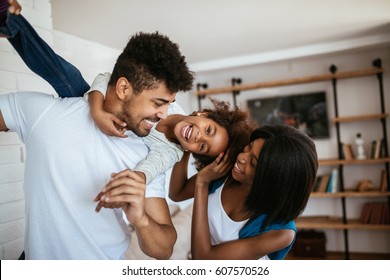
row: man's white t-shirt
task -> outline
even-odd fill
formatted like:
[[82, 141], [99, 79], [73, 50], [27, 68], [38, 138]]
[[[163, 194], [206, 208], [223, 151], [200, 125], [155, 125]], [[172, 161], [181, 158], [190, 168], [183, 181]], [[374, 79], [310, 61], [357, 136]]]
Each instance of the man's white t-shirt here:
[[[109, 180], [112, 172], [118, 172], [128, 168], [132, 168], [147, 155], [148, 149], [141, 139], [131, 132], [127, 132], [129, 138], [120, 138], [108, 136], [102, 133], [92, 120], [88, 103], [82, 98], [55, 98], [47, 94], [28, 92], [0, 96], [0, 109], [7, 127], [17, 133], [26, 147], [25, 179], [24, 183], [26, 208], [25, 249], [26, 259], [122, 259], [130, 243], [128, 228], [123, 218], [121, 209], [102, 209], [100, 213], [95, 212], [96, 203], [93, 199]], [[165, 198], [166, 193], [164, 188], [165, 176], [163, 173], [146, 187], [146, 197], [158, 197]]]

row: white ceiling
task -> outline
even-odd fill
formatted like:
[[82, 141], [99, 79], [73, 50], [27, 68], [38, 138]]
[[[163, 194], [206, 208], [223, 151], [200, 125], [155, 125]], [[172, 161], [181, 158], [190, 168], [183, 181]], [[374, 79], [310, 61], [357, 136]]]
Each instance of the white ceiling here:
[[328, 51], [346, 48], [356, 48], [379, 44], [390, 45], [390, 0], [217, 0], [144, 0], [140, 1], [130, 0], [52, 0], [53, 20], [54, 29], [122, 50], [130, 36], [139, 31], [148, 32], [158, 31], [166, 35], [179, 44], [183, 53], [194, 70], [205, 70], [211, 65], [225, 67], [254, 62], [274, 55], [285, 56], [290, 52], [308, 52], [321, 49]]

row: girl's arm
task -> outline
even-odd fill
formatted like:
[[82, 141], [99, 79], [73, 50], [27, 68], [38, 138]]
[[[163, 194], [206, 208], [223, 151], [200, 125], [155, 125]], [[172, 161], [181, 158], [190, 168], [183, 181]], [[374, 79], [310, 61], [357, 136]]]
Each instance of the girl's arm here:
[[93, 82], [90, 90], [85, 94], [85, 98], [88, 99], [89, 104], [91, 109], [91, 115], [94, 121], [102, 132], [108, 135], [124, 138], [128, 136], [124, 134], [125, 130], [126, 124], [114, 115], [103, 110], [103, 106], [105, 95], [110, 77], [110, 73], [103, 73], [105, 74], [100, 74], [95, 78]]
[[138, 163], [134, 170], [134, 171], [142, 173], [145, 179], [145, 183], [148, 184], [159, 175], [165, 172], [173, 167], [175, 163], [181, 159], [183, 155], [183, 151], [175, 144], [166, 139], [165, 135], [154, 128], [153, 127], [148, 136], [142, 138], [144, 143], [148, 146], [149, 152], [145, 159]]
[[190, 178], [188, 178], [188, 164], [191, 153], [185, 151], [181, 160], [175, 164], [172, 170], [170, 181], [169, 194], [169, 198], [174, 201], [177, 202], [192, 198], [194, 197], [195, 182], [197, 174], [194, 175]]

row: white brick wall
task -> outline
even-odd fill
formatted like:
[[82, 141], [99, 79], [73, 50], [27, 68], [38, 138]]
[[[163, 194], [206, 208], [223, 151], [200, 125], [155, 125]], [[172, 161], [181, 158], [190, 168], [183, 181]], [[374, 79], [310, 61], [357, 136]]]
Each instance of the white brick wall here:
[[[23, 249], [24, 221], [24, 195], [23, 191], [24, 153], [24, 147], [15, 133], [0, 132], [0, 259], [17, 259]], [[51, 14], [51, 4], [49, 0], [19, 0], [23, 7], [22, 13], [37, 30], [40, 35], [63, 57], [73, 63], [80, 69], [89, 84], [97, 73], [111, 71], [118, 55], [121, 50], [116, 50], [53, 30]], [[54, 90], [42, 79], [38, 77], [26, 67], [7, 40], [0, 38], [0, 94], [16, 91], [39, 91], [54, 94]]]

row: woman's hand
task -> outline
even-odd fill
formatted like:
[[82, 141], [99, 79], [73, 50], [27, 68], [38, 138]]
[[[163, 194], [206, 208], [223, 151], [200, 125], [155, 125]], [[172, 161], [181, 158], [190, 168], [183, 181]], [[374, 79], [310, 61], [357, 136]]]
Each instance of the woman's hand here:
[[229, 161], [229, 151], [227, 151], [226, 154], [224, 152], [220, 153], [218, 157], [210, 164], [205, 167], [198, 172], [196, 182], [198, 184], [205, 184], [208, 186], [210, 182], [211, 182], [226, 175], [231, 169], [233, 165], [233, 163]]

